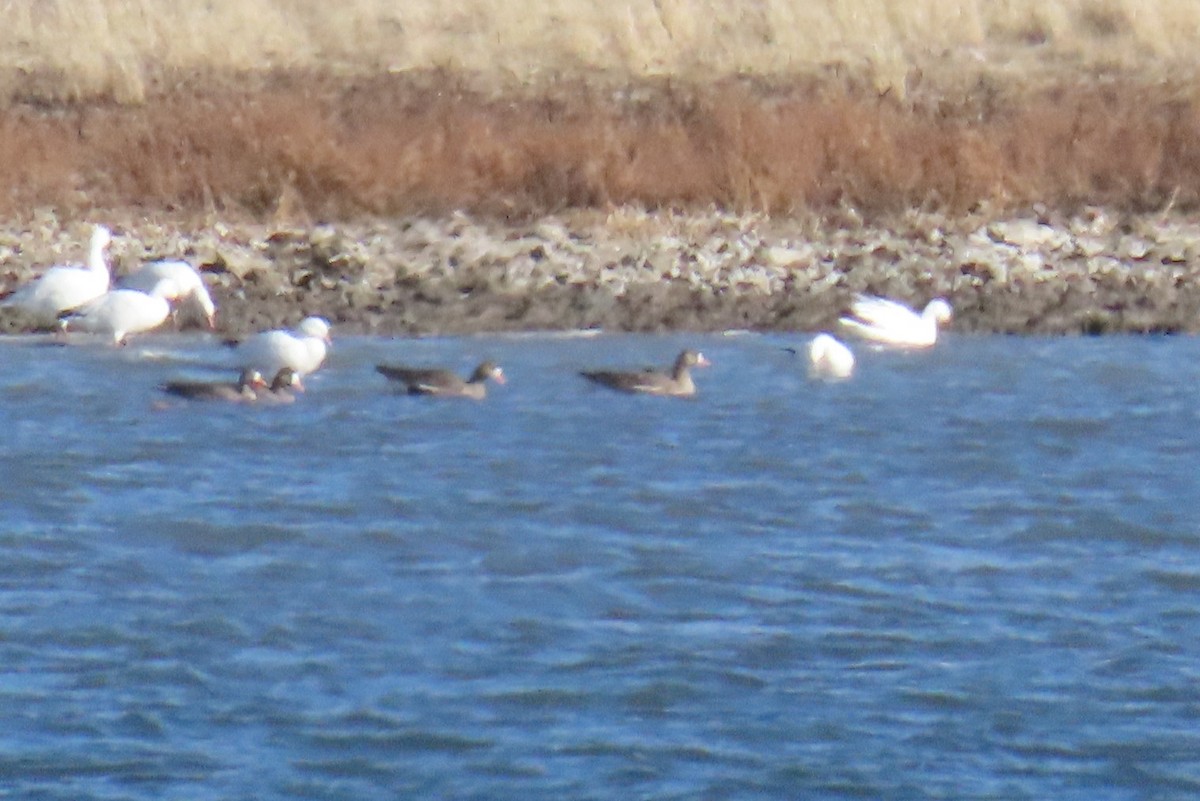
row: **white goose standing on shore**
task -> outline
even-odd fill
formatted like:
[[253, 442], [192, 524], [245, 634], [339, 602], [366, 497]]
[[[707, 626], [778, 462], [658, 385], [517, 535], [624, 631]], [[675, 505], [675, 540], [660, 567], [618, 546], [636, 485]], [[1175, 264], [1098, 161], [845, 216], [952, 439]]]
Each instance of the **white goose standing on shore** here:
[[108, 335], [116, 345], [124, 345], [128, 335], [146, 332], [160, 326], [169, 316], [171, 309], [169, 302], [181, 295], [175, 282], [169, 279], [162, 279], [148, 292], [126, 288], [120, 288], [109, 291], [68, 313], [63, 317], [62, 324], [63, 330]]
[[291, 368], [299, 379], [319, 369], [324, 360], [331, 341], [329, 321], [319, 317], [307, 317], [292, 331], [277, 329], [258, 333], [237, 344], [238, 366], [255, 369], [265, 376], [275, 376], [284, 368]]
[[61, 314], [76, 308], [104, 294], [110, 287], [110, 273], [104, 252], [112, 240], [110, 230], [101, 225], [96, 225], [91, 236], [89, 256], [87, 266], [71, 265], [53, 266], [32, 282], [22, 286], [2, 301], [0, 306], [20, 309], [41, 325], [54, 326]]
[[160, 281], [166, 279], [173, 281], [177, 287], [179, 307], [199, 314], [209, 329], [214, 328], [216, 308], [199, 272], [190, 263], [180, 260], [163, 260], [148, 263], [119, 281], [122, 288], [151, 292]]
[[879, 344], [902, 348], [928, 348], [936, 343], [939, 325], [949, 322], [952, 316], [951, 307], [944, 299], [938, 298], [929, 302], [920, 314], [899, 302], [879, 297], [859, 295], [854, 300], [851, 307], [852, 316], [843, 317], [838, 321], [843, 327], [864, 339]]

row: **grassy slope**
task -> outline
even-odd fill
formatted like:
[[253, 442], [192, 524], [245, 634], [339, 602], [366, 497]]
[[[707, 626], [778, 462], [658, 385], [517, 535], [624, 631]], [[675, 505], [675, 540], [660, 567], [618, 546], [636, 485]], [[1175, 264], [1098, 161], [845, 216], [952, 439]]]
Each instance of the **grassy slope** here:
[[919, 205], [959, 209], [982, 203], [994, 205], [1105, 203], [1135, 208], [1200, 202], [1200, 154], [1191, 50], [1200, 33], [1200, 5], [1189, 0], [909, 0], [757, 0], [640, 0], [607, 4], [551, 0], [514, 14], [511, 2], [468, 0], [448, 6], [433, 0], [213, 0], [204, 4], [154, 0], [16, 0], [4, 6], [0, 40], [0, 214], [49, 205], [72, 212], [110, 205], [263, 213], [292, 209], [324, 216], [440, 210], [463, 206], [510, 215], [566, 206], [710, 204], [782, 212], [845, 205], [884, 211]]

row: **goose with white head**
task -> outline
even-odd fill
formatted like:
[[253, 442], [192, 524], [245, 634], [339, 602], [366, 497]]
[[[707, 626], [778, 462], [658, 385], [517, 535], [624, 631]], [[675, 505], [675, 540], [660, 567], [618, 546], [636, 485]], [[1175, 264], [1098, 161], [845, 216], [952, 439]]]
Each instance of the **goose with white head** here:
[[301, 378], [314, 372], [322, 365], [331, 342], [331, 327], [328, 321], [319, 317], [307, 317], [292, 331], [277, 329], [257, 333], [237, 345], [237, 358], [240, 366], [256, 369], [264, 375], [276, 376], [284, 367], [290, 368]]
[[879, 297], [860, 295], [851, 304], [851, 315], [842, 318], [838, 321], [846, 330], [869, 342], [899, 348], [919, 349], [932, 347], [937, 341], [939, 326], [948, 323], [953, 315], [948, 302], [940, 298], [930, 301], [920, 313], [897, 301]]
[[1, 302], [1, 306], [20, 310], [39, 326], [54, 326], [62, 313], [75, 309], [105, 293], [110, 287], [110, 273], [105, 253], [112, 239], [109, 229], [101, 225], [95, 225], [91, 237], [87, 265], [60, 265], [52, 267], [35, 280], [19, 288]]

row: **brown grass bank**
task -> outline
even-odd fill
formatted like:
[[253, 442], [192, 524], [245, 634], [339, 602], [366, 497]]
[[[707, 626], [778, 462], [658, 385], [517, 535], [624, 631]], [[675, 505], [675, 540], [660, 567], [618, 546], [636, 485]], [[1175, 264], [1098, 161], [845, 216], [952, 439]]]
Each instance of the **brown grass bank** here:
[[570, 207], [720, 207], [777, 213], [848, 207], [867, 213], [929, 206], [955, 213], [984, 203], [1000, 212], [1037, 203], [1061, 207], [1099, 203], [1134, 210], [1174, 203], [1190, 208], [1199, 199], [1194, 41], [1200, 33], [1200, 5], [1189, 0], [755, 0], [640, 0], [612, 5], [556, 0], [518, 10], [498, 0], [464, 0], [452, 9], [435, 0], [214, 0], [201, 4], [153, 0], [12, 0], [0, 10], [0, 213], [9, 216], [48, 206], [69, 214], [124, 207], [323, 218], [468, 209], [480, 213], [518, 216]]
[[47, 205], [71, 215], [106, 208], [140, 208], [267, 217], [346, 219], [361, 214], [438, 213], [459, 208], [485, 214], [517, 217], [576, 207], [720, 207], [777, 214], [851, 207], [869, 215], [917, 207], [958, 213], [983, 205], [1001, 212], [1039, 203], [1063, 209], [1089, 204], [1132, 210], [1200, 205], [1200, 107], [1196, 87], [1132, 75], [1075, 77], [1030, 87], [996, 83], [983, 78], [958, 93], [917, 85], [901, 98], [844, 75], [812, 75], [785, 80], [740, 78], [701, 83], [649, 79], [617, 86], [573, 80], [499, 93], [474, 87], [452, 72], [350, 79], [290, 71], [239, 83], [198, 80], [131, 106], [116, 103], [14, 104], [0, 110], [0, 212], [11, 217]]

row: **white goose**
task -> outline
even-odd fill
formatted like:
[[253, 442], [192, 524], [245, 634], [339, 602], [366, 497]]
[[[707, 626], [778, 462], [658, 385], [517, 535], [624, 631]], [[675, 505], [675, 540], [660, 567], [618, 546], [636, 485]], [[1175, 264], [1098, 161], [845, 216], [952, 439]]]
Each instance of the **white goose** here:
[[842, 317], [839, 321], [843, 327], [866, 340], [880, 344], [906, 348], [925, 348], [933, 346], [936, 342], [939, 324], [948, 323], [952, 316], [951, 308], [945, 300], [938, 298], [929, 302], [920, 314], [903, 304], [884, 298], [858, 295], [853, 302], [851, 309], [853, 317]]
[[843, 379], [850, 377], [855, 367], [855, 358], [849, 347], [829, 334], [821, 332], [811, 340], [808, 347], [809, 368], [812, 375], [820, 378]]
[[86, 266], [62, 265], [52, 267], [32, 282], [23, 286], [6, 298], [0, 305], [20, 309], [38, 323], [47, 326], [54, 325], [61, 313], [74, 309], [100, 296], [108, 290], [110, 283], [110, 274], [104, 252], [111, 241], [111, 233], [106, 227], [96, 224], [91, 237], [89, 258]]
[[325, 319], [318, 317], [308, 317], [302, 321], [294, 332], [279, 329], [259, 332], [237, 345], [238, 363], [240, 367], [256, 369], [264, 375], [274, 376], [285, 367], [290, 368], [300, 377], [310, 374], [319, 368], [325, 358], [330, 341], [330, 324]]
[[206, 324], [210, 329], [214, 327], [216, 308], [199, 272], [189, 262], [178, 260], [163, 260], [146, 264], [120, 281], [121, 287], [150, 293], [160, 280], [167, 279], [174, 281], [180, 293], [178, 299], [182, 303], [190, 304], [191, 308], [201, 314]]
[[160, 326], [169, 316], [171, 309], [169, 302], [180, 295], [177, 285], [171, 279], [162, 279], [148, 292], [125, 288], [111, 290], [77, 308], [63, 318], [63, 329], [69, 331], [79, 331], [110, 336], [115, 344], [124, 344], [128, 335], [146, 332]]

